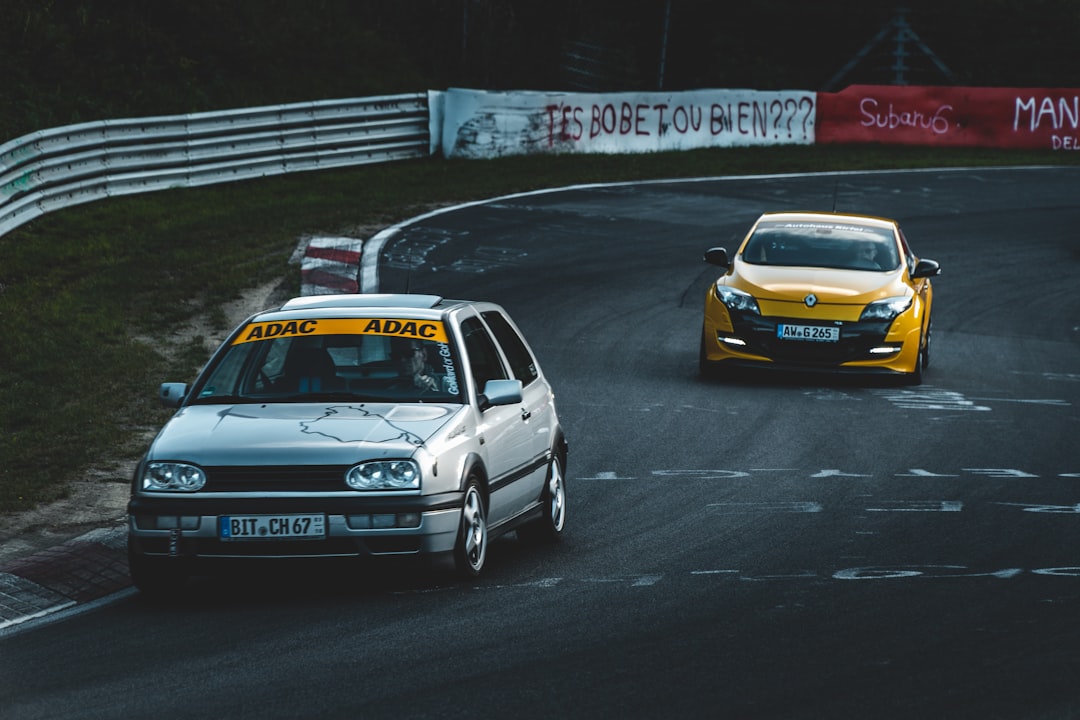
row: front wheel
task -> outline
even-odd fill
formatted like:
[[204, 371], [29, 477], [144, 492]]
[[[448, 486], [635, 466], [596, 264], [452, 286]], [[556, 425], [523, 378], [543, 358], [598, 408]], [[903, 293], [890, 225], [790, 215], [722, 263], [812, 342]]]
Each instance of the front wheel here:
[[921, 361], [922, 367], [924, 370], [930, 365], [931, 352], [932, 330], [933, 320], [931, 315], [928, 322], [924, 341], [921, 353]]
[[926, 344], [920, 343], [920, 348], [915, 361], [913, 370], [903, 377], [904, 384], [911, 386], [917, 386], [922, 384], [923, 380], [924, 370], [929, 361], [929, 335], [926, 335], [924, 342]]
[[554, 542], [560, 539], [565, 525], [566, 515], [566, 489], [562, 458], [556, 453], [552, 458], [549, 466], [547, 479], [541, 494], [542, 516], [517, 530], [519, 538], [528, 542]]
[[466, 577], [476, 577], [480, 575], [485, 565], [488, 542], [488, 535], [484, 502], [475, 478], [470, 477], [466, 489], [457, 541], [454, 550], [454, 562], [457, 572]]

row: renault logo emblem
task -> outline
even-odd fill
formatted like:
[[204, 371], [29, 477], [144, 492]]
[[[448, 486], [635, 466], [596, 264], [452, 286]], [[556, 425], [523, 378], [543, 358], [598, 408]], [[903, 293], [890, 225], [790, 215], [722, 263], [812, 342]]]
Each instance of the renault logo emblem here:
[[812, 292], [804, 298], [804, 302], [807, 307], [813, 307], [818, 303], [818, 299]]

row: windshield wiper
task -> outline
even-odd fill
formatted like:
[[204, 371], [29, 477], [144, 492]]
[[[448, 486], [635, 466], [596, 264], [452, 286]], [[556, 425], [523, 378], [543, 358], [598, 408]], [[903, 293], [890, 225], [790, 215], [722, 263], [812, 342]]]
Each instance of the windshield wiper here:
[[247, 396], [229, 395], [206, 395], [192, 398], [189, 404], [207, 405], [220, 404], [241, 404], [262, 402], [262, 399]]
[[286, 394], [281, 394], [268, 398], [264, 398], [262, 402], [386, 402], [394, 402], [394, 400], [381, 397], [343, 391], [333, 392], [305, 392]]

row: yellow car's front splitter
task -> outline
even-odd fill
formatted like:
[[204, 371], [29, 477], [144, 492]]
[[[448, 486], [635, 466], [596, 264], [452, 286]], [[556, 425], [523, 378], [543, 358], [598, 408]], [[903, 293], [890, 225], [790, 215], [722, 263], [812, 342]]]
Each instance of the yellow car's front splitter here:
[[[727, 310], [720, 302], [714, 300], [707, 303], [701, 346], [701, 369], [742, 366], [789, 370], [863, 373], [912, 374], [918, 369], [922, 330], [916, 317], [904, 315], [893, 321], [886, 332], [867, 332], [865, 323], [839, 323], [842, 343], [851, 343], [851, 335], [857, 335], [859, 344], [850, 351], [855, 357], [839, 359], [830, 354], [824, 343], [778, 340], [773, 337], [776, 325], [784, 321], [774, 318], [763, 318], [753, 327], [735, 327]], [[763, 347], [775, 349], [775, 353], [756, 351]], [[796, 352], [795, 342], [799, 342], [805, 353]]]

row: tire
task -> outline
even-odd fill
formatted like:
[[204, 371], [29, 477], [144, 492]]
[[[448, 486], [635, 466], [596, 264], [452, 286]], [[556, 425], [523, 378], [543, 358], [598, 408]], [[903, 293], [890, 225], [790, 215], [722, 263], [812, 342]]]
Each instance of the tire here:
[[185, 562], [179, 558], [157, 557], [148, 557], [136, 551], [129, 540], [128, 551], [129, 574], [135, 587], [147, 597], [157, 600], [169, 599], [182, 592], [187, 583], [189, 573]]
[[478, 577], [482, 572], [485, 564], [489, 538], [484, 501], [476, 477], [470, 477], [467, 482], [458, 535], [454, 551], [454, 564], [456, 572], [463, 577], [472, 578]]
[[924, 344], [921, 353], [921, 362], [923, 370], [929, 367], [931, 355], [932, 325], [933, 324], [932, 315], [928, 320], [926, 334]]
[[563, 459], [556, 452], [549, 463], [547, 478], [541, 494], [542, 517], [519, 528], [517, 532], [519, 539], [527, 542], [544, 543], [553, 543], [560, 539], [565, 526], [566, 514], [566, 490]]
[[903, 376], [903, 384], [911, 386], [917, 386], [922, 384], [924, 371], [929, 355], [929, 335], [927, 335], [925, 345], [922, 344], [918, 353], [913, 371]]

